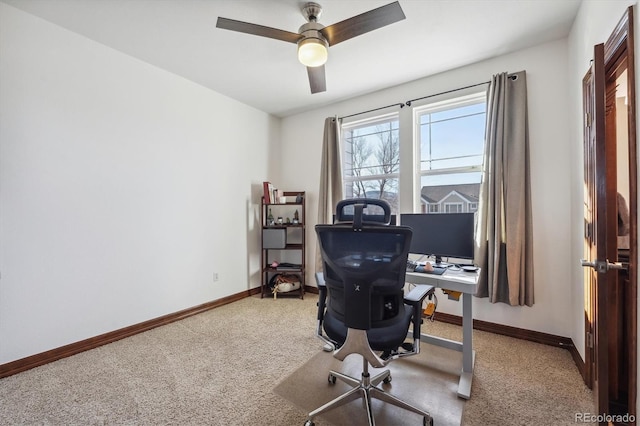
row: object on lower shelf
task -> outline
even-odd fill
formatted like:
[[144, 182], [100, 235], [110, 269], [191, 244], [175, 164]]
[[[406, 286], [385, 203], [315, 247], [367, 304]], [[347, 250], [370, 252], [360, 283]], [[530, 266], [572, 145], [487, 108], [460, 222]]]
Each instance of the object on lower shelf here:
[[435, 311], [435, 303], [431, 302], [429, 302], [423, 312], [425, 316], [430, 317], [432, 316]]
[[437, 307], [437, 303], [438, 303], [436, 295], [432, 293], [428, 297], [427, 301], [428, 299], [427, 305], [423, 311], [423, 316], [431, 321], [435, 321], [435, 314]]
[[459, 301], [462, 293], [458, 291], [449, 290], [443, 289], [443, 293], [447, 294], [449, 300], [452, 300]]
[[296, 290], [300, 289], [301, 284], [300, 277], [294, 274], [275, 274], [271, 279], [269, 285], [271, 287], [274, 299], [276, 299], [278, 293], [287, 293]]

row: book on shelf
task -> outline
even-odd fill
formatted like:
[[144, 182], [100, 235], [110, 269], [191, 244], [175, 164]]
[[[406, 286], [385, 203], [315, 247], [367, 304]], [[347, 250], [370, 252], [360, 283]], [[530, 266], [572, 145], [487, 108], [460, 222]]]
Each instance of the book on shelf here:
[[286, 262], [283, 262], [278, 264], [275, 268], [276, 270], [281, 271], [293, 271], [300, 270], [302, 266], [301, 264], [290, 263]]
[[264, 202], [267, 204], [275, 203], [276, 198], [275, 196], [277, 191], [271, 183], [267, 181], [263, 181], [263, 192]]

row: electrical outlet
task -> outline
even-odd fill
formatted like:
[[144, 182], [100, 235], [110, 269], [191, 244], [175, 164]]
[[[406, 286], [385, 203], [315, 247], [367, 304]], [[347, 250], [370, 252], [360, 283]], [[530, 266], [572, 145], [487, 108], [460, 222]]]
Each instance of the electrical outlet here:
[[213, 282], [217, 282], [219, 280], [219, 276], [217, 272], [214, 272], [213, 275]]

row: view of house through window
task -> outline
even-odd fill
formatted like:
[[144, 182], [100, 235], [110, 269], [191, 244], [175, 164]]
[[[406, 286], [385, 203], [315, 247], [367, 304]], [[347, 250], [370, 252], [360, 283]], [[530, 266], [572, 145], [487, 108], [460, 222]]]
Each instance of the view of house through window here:
[[[414, 162], [418, 164], [419, 184], [417, 197], [420, 201], [418, 213], [464, 213], [477, 212], [483, 160], [486, 111], [486, 98], [484, 92], [413, 108], [415, 129], [404, 129], [410, 134], [416, 134]], [[399, 214], [399, 198], [401, 194], [409, 194], [412, 190], [399, 188], [400, 164], [400, 131], [398, 112], [374, 118], [342, 125], [344, 198], [373, 198], [386, 200], [391, 206], [393, 214]]]
[[400, 165], [399, 158], [399, 123], [397, 113], [370, 120], [349, 124], [342, 126], [343, 158], [344, 194], [345, 198], [372, 198], [385, 200], [392, 206], [392, 213], [397, 214], [398, 208], [398, 181]]
[[420, 213], [464, 213], [477, 211], [483, 158], [486, 111], [485, 93], [481, 93], [425, 106], [415, 110], [416, 133], [419, 139], [420, 172]]

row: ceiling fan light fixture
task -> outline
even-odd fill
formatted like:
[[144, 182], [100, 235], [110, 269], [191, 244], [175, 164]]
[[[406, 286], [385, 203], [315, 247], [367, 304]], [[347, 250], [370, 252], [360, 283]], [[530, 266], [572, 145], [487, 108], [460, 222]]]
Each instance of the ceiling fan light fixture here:
[[305, 38], [298, 43], [298, 60], [304, 65], [308, 67], [316, 67], [324, 65], [326, 63], [328, 56], [328, 45], [326, 41], [318, 38]]

